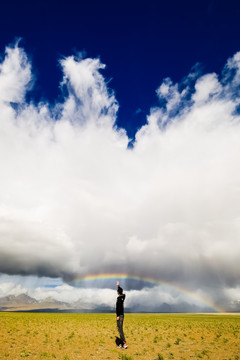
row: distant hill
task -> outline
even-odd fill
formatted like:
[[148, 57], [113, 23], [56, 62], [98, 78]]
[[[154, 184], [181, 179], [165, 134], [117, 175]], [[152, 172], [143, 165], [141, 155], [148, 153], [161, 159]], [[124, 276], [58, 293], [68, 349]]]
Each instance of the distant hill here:
[[32, 298], [29, 296], [25, 294], [21, 294], [17, 296], [11, 295], [1, 298], [0, 299], [0, 305], [2, 306], [11, 304], [13, 306], [20, 304], [32, 304], [37, 303], [37, 300]]
[[47, 309], [51, 310], [52, 309], [61, 311], [62, 310], [67, 310], [68, 308], [67, 304], [55, 300], [51, 298], [47, 298], [43, 300], [39, 301], [31, 297], [26, 294], [21, 294], [17, 296], [11, 295], [4, 297], [0, 298], [0, 311], [31, 311], [43, 309]]
[[87, 313], [94, 312], [112, 312], [113, 310], [112, 308], [105, 306], [99, 306], [97, 309], [89, 304], [85, 302], [80, 299], [72, 303], [69, 303], [58, 301], [50, 297], [39, 301], [31, 297], [26, 294], [22, 294], [17, 296], [11, 295], [4, 297], [0, 298], [0, 311], [17, 312], [17, 311], [36, 312], [89, 312]]

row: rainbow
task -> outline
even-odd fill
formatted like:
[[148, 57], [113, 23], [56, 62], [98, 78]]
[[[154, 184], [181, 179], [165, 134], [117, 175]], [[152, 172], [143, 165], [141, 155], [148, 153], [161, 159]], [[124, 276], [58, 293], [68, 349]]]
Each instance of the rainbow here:
[[188, 297], [209, 308], [219, 313], [224, 313], [225, 311], [221, 308], [213, 303], [209, 300], [202, 297], [181, 287], [171, 284], [167, 282], [161, 281], [151, 278], [125, 274], [113, 273], [110, 274], [104, 273], [103, 274], [91, 275], [80, 277], [80, 276], [69, 282], [69, 284], [73, 285], [86, 282], [92, 282], [98, 280], [129, 280], [142, 281], [149, 284], [157, 286], [163, 286], [176, 291], [187, 296]]

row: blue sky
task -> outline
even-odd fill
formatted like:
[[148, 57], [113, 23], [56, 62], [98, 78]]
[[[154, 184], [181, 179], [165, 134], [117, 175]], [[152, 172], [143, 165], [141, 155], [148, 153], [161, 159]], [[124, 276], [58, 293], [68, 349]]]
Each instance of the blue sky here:
[[171, 77], [175, 83], [181, 81], [196, 63], [200, 63], [204, 72], [221, 72], [227, 58], [239, 50], [239, 26], [240, 6], [237, 1], [204, 0], [200, 1], [163, 1], [159, 0], [139, 1], [96, 1], [38, 1], [34, 2], [25, 0], [20, 2], [15, 1], [9, 2], [5, 1], [1, 4], [0, 39], [0, 48], [3, 53], [6, 45], [14, 41], [15, 37], [22, 37], [22, 45], [32, 60], [37, 85], [31, 95], [38, 99], [44, 98], [53, 102], [60, 96], [58, 85], [61, 78], [61, 71], [58, 65], [59, 58], [83, 51], [87, 57], [100, 57], [101, 61], [108, 66], [103, 74], [109, 82], [109, 86], [114, 90], [120, 106], [117, 122], [120, 126], [126, 128], [131, 138], [137, 130], [145, 121], [150, 107], [157, 103], [155, 91], [165, 77]]
[[[92, 275], [118, 273], [144, 279], [154, 279], [156, 286], [147, 286], [143, 280], [129, 290], [128, 297], [131, 308], [156, 310], [158, 305], [164, 302], [176, 305], [189, 300], [189, 309], [194, 304], [194, 296], [225, 309], [236, 310], [239, 305], [240, 293], [239, 253], [240, 249], [240, 165], [239, 161], [240, 141], [240, 62], [239, 19], [240, 5], [232, 1], [158, 1], [136, 2], [127, 1], [29, 2], [17, 3], [6, 2], [1, 5], [0, 26], [0, 162], [1, 166], [0, 191], [0, 296], [24, 292], [40, 299], [46, 296], [72, 301], [86, 295], [88, 304], [94, 303], [95, 289], [73, 287], [74, 279]], [[115, 295], [115, 290], [102, 289], [99, 295], [104, 305], [111, 303]], [[194, 294], [191, 301], [182, 295], [189, 292]], [[181, 295], [172, 289], [184, 289]], [[170, 284], [164, 288], [159, 283]]]

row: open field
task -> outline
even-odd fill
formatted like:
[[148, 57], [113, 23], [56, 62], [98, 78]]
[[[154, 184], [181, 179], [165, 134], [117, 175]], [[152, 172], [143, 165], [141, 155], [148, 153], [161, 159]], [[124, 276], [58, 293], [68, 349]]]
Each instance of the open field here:
[[240, 315], [190, 314], [126, 314], [124, 328], [129, 348], [125, 350], [116, 348], [114, 340], [117, 334], [115, 318], [115, 314], [73, 314], [19, 313], [0, 313], [0, 359], [19, 360], [24, 358], [41, 360], [48, 359], [71, 360], [107, 359], [126, 360], [158, 360], [175, 359], [179, 360], [196, 359], [227, 360], [240, 360]]

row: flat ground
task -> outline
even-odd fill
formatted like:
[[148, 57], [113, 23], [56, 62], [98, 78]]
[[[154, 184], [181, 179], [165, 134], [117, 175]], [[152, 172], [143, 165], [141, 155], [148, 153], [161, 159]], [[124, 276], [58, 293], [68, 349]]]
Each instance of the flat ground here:
[[63, 360], [75, 360], [79, 359], [86, 360], [96, 359], [131, 360], [163, 360], [170, 359], [185, 360], [192, 359], [231, 360], [240, 360], [240, 315], [190, 314], [126, 314], [124, 326], [126, 338], [129, 346], [127, 350], [115, 348], [115, 335], [117, 335], [115, 314], [73, 314], [19, 313], [0, 313], [0, 359], [20, 360], [26, 357], [30, 360], [56, 359]]

